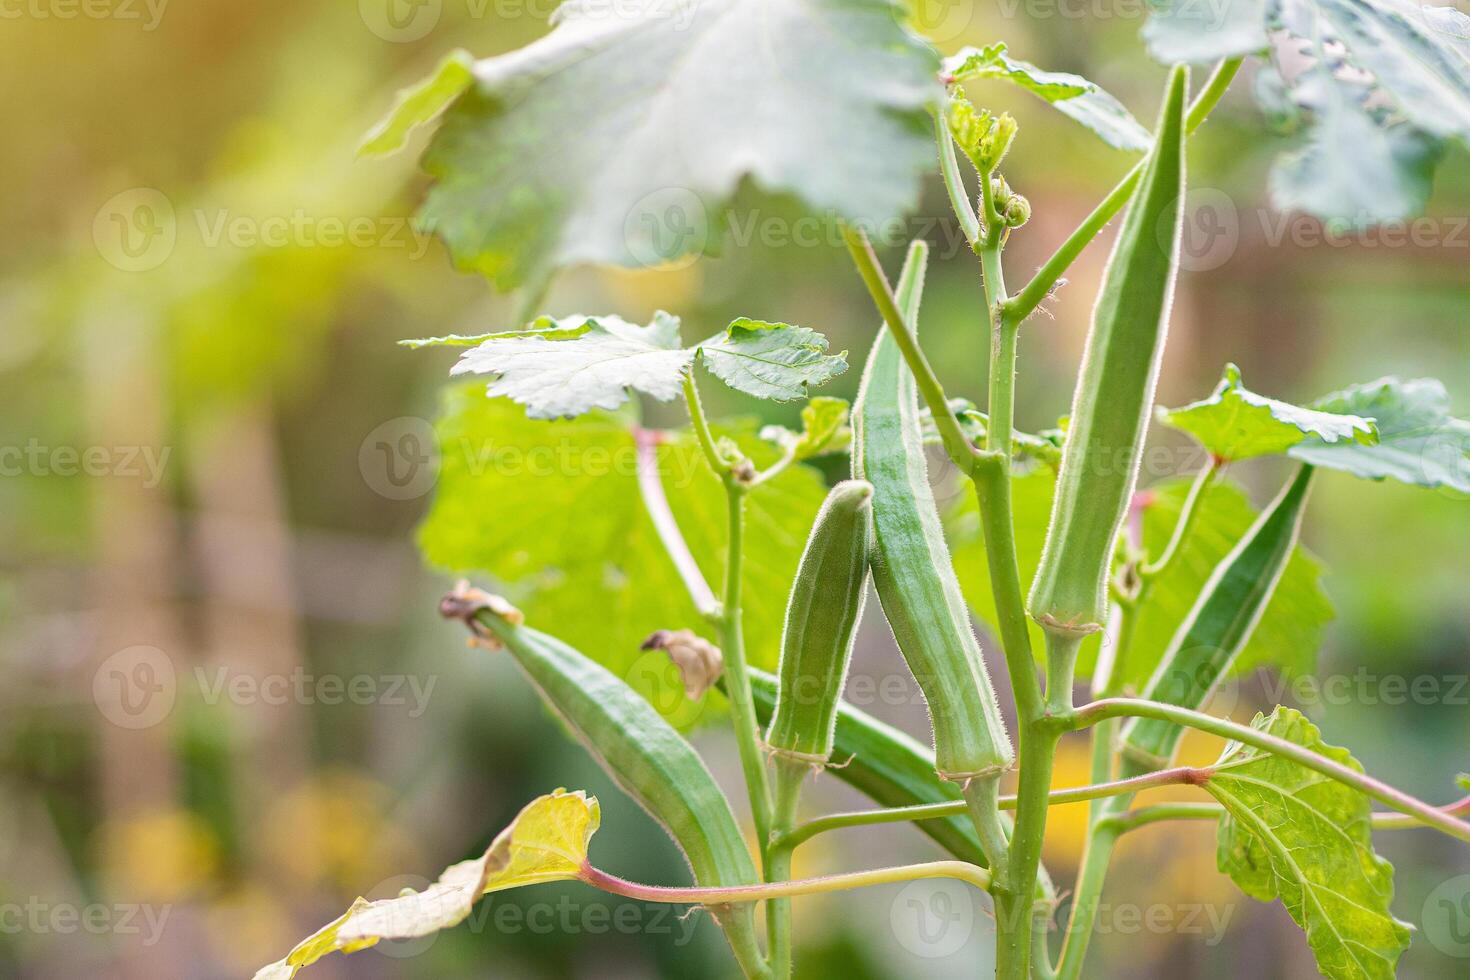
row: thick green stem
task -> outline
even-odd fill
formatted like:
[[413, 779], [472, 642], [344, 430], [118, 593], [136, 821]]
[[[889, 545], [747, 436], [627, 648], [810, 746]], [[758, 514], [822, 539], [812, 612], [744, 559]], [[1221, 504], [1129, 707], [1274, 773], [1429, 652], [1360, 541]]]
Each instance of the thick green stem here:
[[1068, 730], [1080, 730], [1108, 718], [1137, 717], [1158, 719], [1201, 731], [1270, 752], [1327, 776], [1360, 791], [1397, 811], [1414, 816], [1425, 824], [1463, 841], [1470, 842], [1470, 824], [1361, 772], [1295, 743], [1252, 727], [1173, 705], [1132, 698], [1111, 698], [1093, 702], [1057, 719]]
[[[812, 772], [809, 764], [796, 762], [786, 757], [776, 756], [774, 762], [772, 829], [765, 856], [765, 877], [768, 882], [781, 882], [790, 879], [793, 846], [785, 842], [794, 826], [804, 779]], [[791, 976], [792, 964], [791, 911], [789, 898], [778, 898], [769, 902], [766, 907], [769, 958], [773, 980], [786, 980]]]
[[[1127, 203], [1142, 174], [1144, 162], [1140, 160], [1065, 241], [1027, 284], [1008, 304], [1007, 312], [1019, 322], [1029, 316], [1053, 289], [1083, 250]], [[1189, 109], [1185, 122], [1186, 132], [1192, 134], [1216, 106], [1238, 71], [1243, 59], [1231, 58], [1220, 63]]]

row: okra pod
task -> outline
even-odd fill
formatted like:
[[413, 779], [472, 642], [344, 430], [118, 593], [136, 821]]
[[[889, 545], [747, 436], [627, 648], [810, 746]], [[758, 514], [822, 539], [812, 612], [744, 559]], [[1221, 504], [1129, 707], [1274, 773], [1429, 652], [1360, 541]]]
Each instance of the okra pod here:
[[[1144, 696], [1151, 700], [1197, 710], [1204, 704], [1247, 642], [1270, 601], [1297, 544], [1314, 468], [1305, 464], [1231, 552], [1218, 564], [1184, 621], [1177, 630], [1147, 686]], [[1154, 719], [1133, 719], [1122, 733], [1122, 750], [1128, 775], [1169, 766], [1183, 732], [1178, 725]]]
[[1050, 523], [1029, 599], [1029, 613], [1049, 631], [1062, 634], [1083, 634], [1102, 630], [1107, 608], [1106, 584], [1115, 544], [1134, 489], [1164, 344], [1178, 258], [1181, 207], [1185, 184], [1184, 117], [1188, 69], [1177, 65], [1170, 77], [1151, 152], [1108, 263], [1095, 308], [1075, 392]]
[[[836, 711], [833, 752], [841, 763], [827, 771], [883, 807], [900, 807], [960, 800], [961, 796], [959, 785], [937, 778], [933, 752], [904, 733], [885, 724], [845, 702], [838, 701]], [[958, 859], [985, 866], [986, 859], [973, 823], [965, 816], [956, 816], [915, 822], [914, 826]], [[764, 722], [772, 716], [777, 698], [777, 680], [773, 675], [751, 668], [747, 670], [757, 717]]]
[[779, 668], [780, 683], [774, 712], [765, 738], [774, 753], [795, 762], [819, 766], [827, 763], [832, 751], [836, 709], [846, 677], [858, 622], [865, 602], [872, 526], [872, 486], [862, 480], [842, 481], [830, 491], [815, 520], [796, 574], [787, 605]]
[[[942, 778], [958, 781], [994, 777], [1012, 766], [1014, 754], [957, 581], [929, 482], [914, 378], [887, 329], [881, 329], [870, 352], [853, 413], [853, 476], [872, 483], [874, 535], [872, 574], [877, 594], [898, 646], [927, 701], [933, 732], [937, 769]], [[910, 331], [915, 329], [927, 255], [922, 242], [913, 243], [895, 296]]]
[[[476, 601], [477, 590], [461, 590], [445, 598], [440, 611], [448, 617], [464, 619], [473, 630], [503, 645], [545, 700], [621, 788], [659, 822], [682, 849], [697, 884], [704, 886], [756, 884], [760, 879], [728, 801], [695, 749], [641, 696], [618, 677], [556, 638], [513, 622]], [[712, 908], [746, 976], [763, 977], [767, 970], [757, 942], [752, 903]]]

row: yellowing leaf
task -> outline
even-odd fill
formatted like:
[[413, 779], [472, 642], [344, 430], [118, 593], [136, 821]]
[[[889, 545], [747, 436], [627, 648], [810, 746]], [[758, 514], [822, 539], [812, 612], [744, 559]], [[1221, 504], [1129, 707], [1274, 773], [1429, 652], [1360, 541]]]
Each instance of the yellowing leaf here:
[[372, 946], [382, 939], [411, 939], [457, 925], [465, 919], [476, 901], [485, 894], [525, 885], [578, 878], [587, 855], [588, 843], [600, 825], [600, 807], [595, 797], [559, 789], [530, 802], [509, 826], [500, 832], [482, 856], [457, 863], [446, 869], [436, 882], [421, 892], [407, 891], [399, 897], [370, 902], [359, 897], [348, 912], [295, 947], [286, 957], [259, 970], [253, 980], [289, 980], [303, 967], [334, 951], [349, 953]]

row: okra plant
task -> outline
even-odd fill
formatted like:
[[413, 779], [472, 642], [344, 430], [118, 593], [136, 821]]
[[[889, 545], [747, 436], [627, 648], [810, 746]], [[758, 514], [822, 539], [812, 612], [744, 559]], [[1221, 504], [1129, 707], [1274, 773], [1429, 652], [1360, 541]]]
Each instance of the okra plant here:
[[[1189, 173], [1189, 141], [1249, 61], [1269, 109], [1297, 134], [1270, 176], [1276, 206], [1364, 224], [1417, 213], [1445, 146], [1470, 139], [1470, 16], [1398, 0], [1274, 0], [1220, 5], [1208, 24], [1187, 3], [1155, 3], [1143, 39], [1163, 68], [1152, 130], [1092, 81], [1018, 60], [1000, 41], [942, 58], [891, 0], [631, 0], [623, 5], [567, 0], [547, 37], [484, 61], [455, 51], [366, 138], [368, 154], [398, 150], [416, 127], [438, 123], [423, 164], [434, 180], [420, 215], [460, 264], [519, 294], [523, 315], [481, 334], [405, 342], [461, 348], [437, 432], [445, 449], [438, 493], [419, 540], [431, 564], [470, 575], [440, 605], [489, 656], [506, 657], [621, 787], [666, 828], [689, 862], [686, 882], [627, 881], [592, 864], [588, 844], [601, 819], [596, 798], [559, 788], [530, 802], [482, 855], [452, 866], [426, 891], [355, 905], [257, 976], [285, 979], [325, 955], [454, 926], [489, 892], [562, 878], [635, 899], [704, 908], [721, 927], [740, 973], [760, 979], [802, 975], [791, 932], [805, 895], [932, 877], [955, 878], [990, 896], [996, 916], [995, 976], [1081, 978], [1112, 849], [1121, 834], [1175, 819], [1214, 822], [1220, 867], [1249, 897], [1283, 903], [1327, 978], [1391, 978], [1412, 931], [1393, 911], [1392, 867], [1374, 852], [1375, 832], [1424, 827], [1470, 843], [1470, 799], [1435, 807], [1376, 779], [1289, 706], [1242, 724], [1208, 712], [1214, 690], [1246, 669], [1308, 669], [1326, 613], [1298, 539], [1314, 482], [1355, 477], [1470, 493], [1470, 431], [1437, 381], [1382, 378], [1297, 406], [1252, 392], [1232, 364], [1213, 393], [1177, 409], [1153, 403], [1168, 331]], [[548, 315], [551, 276], [569, 264], [649, 265], [718, 249], [720, 220], [743, 178], [841, 217], [844, 245], [877, 312], [855, 404], [811, 392], [850, 367], [819, 332], [758, 309], [692, 345], [672, 312], [638, 325], [615, 315]], [[1044, 100], [1134, 161], [1114, 189], [1017, 289], [1004, 251], [1046, 197], [1006, 166], [1020, 129], [1004, 106], [971, 104], [970, 80], [999, 79]], [[926, 173], [941, 181], [979, 269], [973, 325], [990, 343], [984, 411], [939, 384], [919, 331], [928, 248], [913, 241], [893, 285], [865, 231], [906, 213]], [[1071, 263], [1120, 215], [1069, 407], [1060, 424], [1032, 435], [1014, 425], [1019, 346], [1052, 343], [1044, 306], [1087, 300], [1062, 287]], [[929, 746], [843, 702], [844, 680], [870, 582], [894, 647], [928, 704]], [[792, 877], [792, 852], [823, 832], [910, 821], [934, 843], [933, 861]], [[1086, 800], [1092, 811], [1067, 917], [1041, 855], [1049, 807]], [[556, 448], [635, 464], [515, 476], [452, 451], [481, 439], [527, 455]], [[699, 391], [717, 382], [755, 399], [801, 400], [801, 431], [708, 419]], [[1138, 486], [1151, 422], [1189, 435], [1207, 461], [1191, 478]], [[685, 736], [694, 723], [731, 727], [745, 791], [729, 799]], [[1256, 516], [1229, 473], [1274, 456], [1292, 469], [1279, 494]], [[874, 802], [859, 813], [814, 813], [801, 791], [813, 779], [844, 780]], [[1091, 735], [1091, 782], [1057, 789], [1051, 769], [1062, 736]], [[1187, 729], [1227, 740], [1217, 763], [1193, 768], [1173, 764]], [[687, 429], [646, 428], [641, 400], [683, 401]], [[943, 513], [930, 486], [938, 468], [957, 471], [974, 493]], [[1198, 802], [1135, 805], [1138, 792], [1172, 783], [1195, 789]], [[821, 455], [851, 472], [828, 492], [811, 461]], [[1017, 711], [1008, 727], [993, 687], [1007, 682]]]

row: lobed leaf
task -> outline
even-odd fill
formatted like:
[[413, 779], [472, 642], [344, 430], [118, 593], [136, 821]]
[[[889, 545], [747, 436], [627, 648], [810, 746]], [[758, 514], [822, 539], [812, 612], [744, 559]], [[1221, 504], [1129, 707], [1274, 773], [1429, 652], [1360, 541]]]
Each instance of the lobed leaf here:
[[1303, 210], [1325, 220], [1345, 220], [1355, 228], [1422, 213], [1445, 139], [1470, 142], [1470, 19], [1452, 6], [1422, 6], [1410, 0], [1220, 0], [1214, 3], [1159, 0], [1143, 32], [1152, 55], [1161, 62], [1203, 62], [1269, 51], [1281, 71], [1264, 72], [1257, 96], [1268, 110], [1286, 108], [1280, 115], [1302, 134], [1296, 148], [1278, 158], [1271, 175], [1272, 197], [1279, 208]]
[[979, 49], [969, 46], [944, 61], [944, 71], [957, 82], [973, 78], [995, 78], [1007, 80], [1047, 101], [1059, 111], [1088, 128], [1111, 146], [1124, 150], [1141, 151], [1148, 149], [1153, 140], [1149, 131], [1132, 116], [1118, 100], [1091, 81], [1076, 74], [1043, 70], [1028, 62], [1010, 57], [1005, 43], [996, 43]]
[[1311, 437], [1326, 445], [1347, 442], [1371, 444], [1377, 441], [1377, 429], [1372, 419], [1305, 408], [1257, 394], [1244, 387], [1238, 366], [1227, 363], [1222, 380], [1209, 397], [1178, 409], [1158, 408], [1157, 415], [1162, 423], [1189, 433], [1207, 450], [1219, 459], [1234, 460], [1281, 453]]
[[458, 925], [481, 897], [492, 892], [544, 882], [577, 879], [586, 860], [588, 845], [601, 820], [598, 800], [580, 791], [569, 793], [560, 788], [529, 803], [480, 856], [448, 867], [435, 883], [418, 893], [408, 889], [398, 897], [371, 902], [359, 897], [345, 914], [298, 945], [284, 958], [257, 971], [254, 980], [287, 980], [332, 951], [350, 953], [375, 945], [379, 940], [416, 938]]
[[827, 339], [809, 328], [738, 318], [724, 331], [694, 348], [681, 347], [679, 318], [659, 310], [647, 326], [635, 325], [617, 316], [540, 318], [528, 329], [467, 337], [455, 335], [408, 342], [411, 347], [477, 345], [462, 354], [451, 375], [486, 374], [493, 376], [486, 389], [488, 397], [506, 396], [525, 407], [530, 418], [547, 419], [577, 416], [596, 409], [613, 410], [622, 405], [633, 390], [667, 402], [681, 393], [684, 379], [698, 353], [708, 369], [732, 388], [762, 398], [785, 400], [804, 396], [808, 385], [824, 383], [847, 369], [845, 354], [827, 355]]
[[810, 328], [739, 318], [730, 324], [725, 333], [706, 340], [698, 349], [705, 366], [731, 388], [756, 397], [781, 401], [805, 397], [809, 386], [823, 384], [847, 370], [846, 353], [827, 355], [828, 343], [824, 337]]
[[917, 201], [920, 176], [933, 164], [929, 113], [941, 93], [933, 49], [904, 28], [901, 6], [892, 0], [789, 0], [777, 4], [738, 0], [635, 0], [613, 5], [590, 0], [569, 0], [556, 11], [553, 31], [519, 50], [474, 63], [472, 82], [450, 106], [423, 162], [436, 181], [421, 212], [422, 223], [443, 237], [459, 267], [484, 272], [502, 290], [540, 279], [556, 268], [587, 262], [642, 266], [717, 250], [724, 210], [743, 178], [766, 191], [793, 194], [811, 207], [859, 224], [879, 224], [907, 212]]
[[1365, 479], [1392, 479], [1412, 485], [1470, 493], [1470, 421], [1451, 416], [1449, 396], [1442, 382], [1432, 379], [1402, 380], [1390, 377], [1334, 392], [1314, 402], [1312, 407], [1320, 411], [1369, 415], [1376, 419], [1380, 437], [1375, 444], [1332, 443], [1316, 438], [1304, 441], [1287, 452], [1296, 459], [1321, 467], [1340, 470]]
[[[1320, 971], [1331, 980], [1392, 980], [1397, 960], [1410, 941], [1409, 927], [1392, 916], [1392, 866], [1373, 851], [1371, 835], [1371, 804], [1366, 795], [1305, 767], [1262, 750], [1232, 742], [1216, 765], [1204, 788], [1227, 809], [1218, 829], [1217, 863], [1247, 894], [1264, 902], [1279, 898], [1290, 915], [1304, 930]], [[1361, 772], [1361, 767], [1346, 749], [1326, 744], [1315, 725], [1294, 709], [1279, 707], [1269, 716], [1257, 715], [1253, 727], [1301, 745]]]

